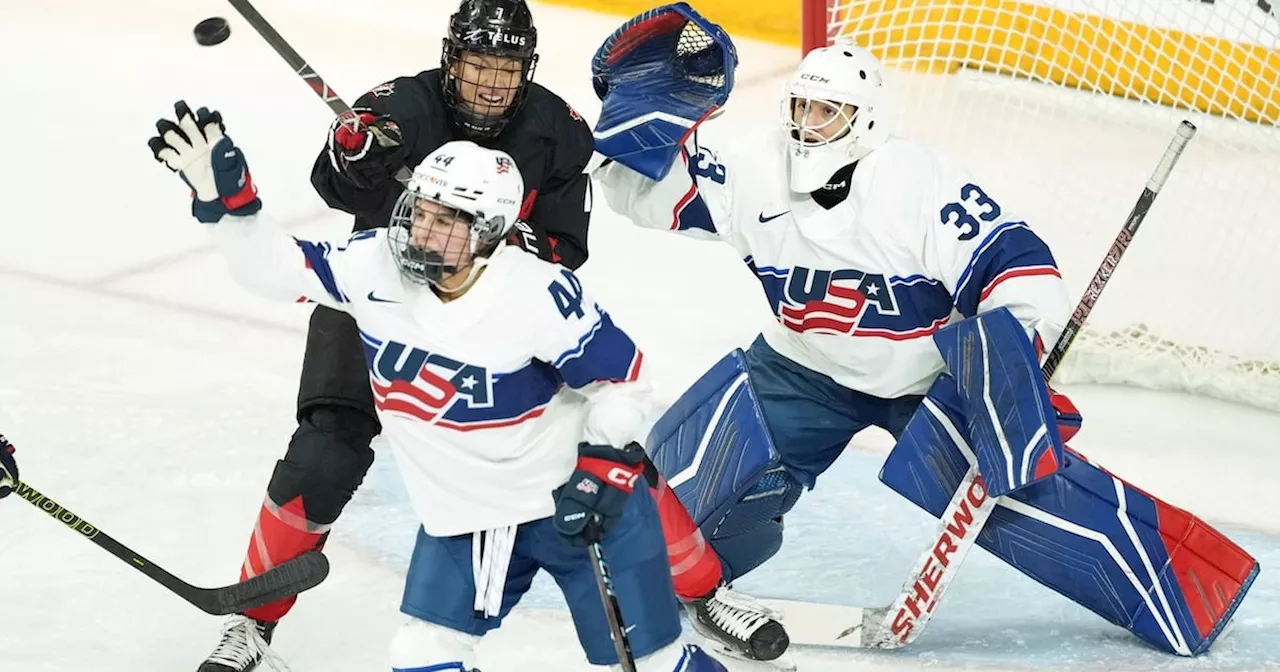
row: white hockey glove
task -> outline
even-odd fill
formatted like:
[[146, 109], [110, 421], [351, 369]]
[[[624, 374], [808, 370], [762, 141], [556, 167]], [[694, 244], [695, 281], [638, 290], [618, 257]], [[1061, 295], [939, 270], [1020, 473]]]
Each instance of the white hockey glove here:
[[194, 193], [192, 212], [198, 221], [215, 224], [225, 215], [247, 216], [258, 212], [262, 205], [248, 170], [243, 154], [226, 134], [220, 113], [202, 107], [194, 114], [184, 101], [178, 101], [174, 107], [176, 122], [161, 118], [156, 125], [159, 135], [147, 141], [155, 158], [180, 175]]

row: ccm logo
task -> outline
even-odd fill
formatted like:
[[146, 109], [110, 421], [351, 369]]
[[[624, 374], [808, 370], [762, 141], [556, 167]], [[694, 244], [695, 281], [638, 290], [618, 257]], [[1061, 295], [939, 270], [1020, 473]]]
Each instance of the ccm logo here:
[[916, 619], [924, 613], [933, 611], [937, 603], [937, 589], [948, 581], [947, 571], [951, 564], [951, 556], [959, 547], [956, 542], [965, 539], [973, 533], [974, 511], [980, 508], [988, 499], [983, 479], [979, 476], [971, 483], [959, 509], [947, 523], [920, 575], [913, 587], [913, 593], [897, 613], [892, 623], [891, 630], [904, 644], [913, 627]]
[[628, 491], [632, 489], [639, 475], [621, 467], [612, 467], [606, 475], [607, 480], [612, 484]]

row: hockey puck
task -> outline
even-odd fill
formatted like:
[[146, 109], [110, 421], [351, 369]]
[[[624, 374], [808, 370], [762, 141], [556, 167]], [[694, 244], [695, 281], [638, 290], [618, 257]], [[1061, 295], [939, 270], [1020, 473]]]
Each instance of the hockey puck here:
[[203, 46], [214, 46], [227, 40], [230, 36], [230, 26], [224, 18], [218, 17], [212, 17], [201, 21], [194, 27], [193, 32], [196, 42]]

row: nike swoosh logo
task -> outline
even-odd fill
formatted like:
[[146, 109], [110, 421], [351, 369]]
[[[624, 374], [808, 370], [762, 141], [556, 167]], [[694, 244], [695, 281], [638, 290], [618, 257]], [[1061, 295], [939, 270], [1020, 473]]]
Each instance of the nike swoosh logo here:
[[759, 216], [759, 222], [764, 223], [780, 217], [789, 213], [789, 211], [784, 211], [784, 212], [767, 217], [766, 217], [762, 211]]
[[375, 296], [374, 291], [371, 290], [368, 294], [367, 299], [371, 302], [401, 303], [398, 301], [387, 299], [379, 298]]

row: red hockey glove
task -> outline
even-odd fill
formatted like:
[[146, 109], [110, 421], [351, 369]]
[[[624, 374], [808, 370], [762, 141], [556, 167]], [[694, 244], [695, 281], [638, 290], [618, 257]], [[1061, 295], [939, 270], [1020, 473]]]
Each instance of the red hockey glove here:
[[331, 165], [360, 189], [371, 189], [393, 178], [408, 159], [410, 149], [403, 144], [403, 132], [397, 123], [387, 115], [377, 116], [365, 109], [353, 117], [344, 115], [335, 119], [331, 126], [328, 141], [328, 149]]
[[1074, 404], [1066, 395], [1056, 392], [1051, 388], [1049, 388], [1050, 401], [1057, 415], [1057, 424], [1063, 443], [1070, 441], [1078, 432], [1082, 423], [1081, 414]]
[[[1064, 444], [1072, 439], [1078, 432], [1082, 424], [1081, 414], [1073, 402], [1066, 396], [1055, 391], [1052, 387], [1047, 385], [1051, 403], [1055, 411], [1059, 433]], [[1043, 362], [1045, 348], [1039, 333], [1035, 333], [1033, 340], [1037, 361]]]

